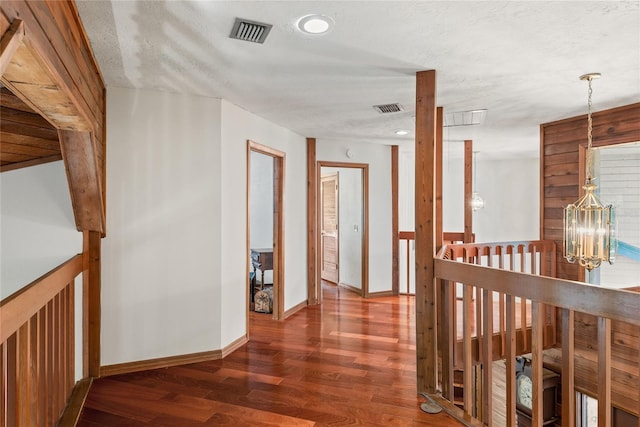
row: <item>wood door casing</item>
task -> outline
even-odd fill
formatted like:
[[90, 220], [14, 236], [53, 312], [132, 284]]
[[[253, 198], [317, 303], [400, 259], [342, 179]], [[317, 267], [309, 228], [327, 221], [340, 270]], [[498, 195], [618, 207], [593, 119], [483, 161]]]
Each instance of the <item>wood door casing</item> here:
[[321, 279], [335, 283], [338, 283], [339, 277], [339, 257], [338, 234], [338, 173], [321, 177], [321, 202], [322, 200], [321, 212]]

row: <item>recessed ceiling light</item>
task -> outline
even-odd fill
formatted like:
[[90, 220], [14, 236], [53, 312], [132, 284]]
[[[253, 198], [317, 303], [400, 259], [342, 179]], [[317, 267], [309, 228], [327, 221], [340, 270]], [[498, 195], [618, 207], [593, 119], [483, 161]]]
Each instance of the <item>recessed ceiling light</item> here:
[[399, 129], [395, 131], [395, 134], [401, 136], [407, 135], [410, 132], [407, 130], [403, 129]]
[[326, 33], [330, 30], [333, 25], [333, 20], [325, 15], [311, 14], [312, 15], [307, 15], [299, 19], [297, 23], [297, 27], [303, 32], [307, 34], [318, 35]]

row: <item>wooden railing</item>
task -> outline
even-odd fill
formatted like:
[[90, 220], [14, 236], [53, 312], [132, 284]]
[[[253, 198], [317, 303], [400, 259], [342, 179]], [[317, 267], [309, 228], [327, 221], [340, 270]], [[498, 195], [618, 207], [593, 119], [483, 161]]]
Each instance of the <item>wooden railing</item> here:
[[0, 302], [0, 427], [53, 426], [57, 424], [73, 388], [75, 381], [74, 279], [83, 271], [82, 255], [77, 255], [19, 291]]
[[[403, 253], [404, 263], [400, 263], [403, 265], [400, 275], [400, 293], [412, 295], [415, 294], [414, 275], [412, 274], [415, 265], [414, 260], [414, 248], [413, 243], [415, 239], [415, 231], [401, 231], [397, 234], [400, 241], [400, 249]], [[443, 232], [443, 241], [448, 244], [464, 242], [464, 232]], [[475, 234], [472, 234], [472, 242], [475, 238]]]
[[[454, 402], [454, 374], [461, 369], [463, 387], [462, 408], [466, 415], [493, 426], [493, 360], [503, 359], [506, 367], [505, 382], [506, 402], [501, 410], [508, 426], [516, 425], [515, 374], [515, 360], [517, 355], [531, 352], [532, 363], [533, 394], [532, 425], [543, 426], [543, 349], [561, 344], [559, 367], [562, 380], [561, 420], [563, 426], [574, 426], [576, 410], [575, 391], [576, 365], [585, 366], [583, 351], [577, 352], [574, 343], [575, 313], [587, 313], [596, 316], [597, 328], [595, 367], [596, 397], [598, 401], [598, 426], [610, 426], [612, 409], [612, 368], [617, 368], [612, 361], [612, 322], [622, 322], [634, 328], [640, 325], [640, 294], [549, 277], [555, 274], [555, 244], [548, 241], [445, 245], [434, 261], [434, 269], [437, 280], [437, 299], [438, 323], [436, 344], [441, 363], [440, 385], [443, 399]], [[633, 367], [625, 379], [635, 394], [635, 406], [630, 412], [637, 414], [640, 395], [637, 385], [640, 362], [637, 351], [630, 362]], [[556, 337], [556, 317], [561, 321], [561, 337]]]

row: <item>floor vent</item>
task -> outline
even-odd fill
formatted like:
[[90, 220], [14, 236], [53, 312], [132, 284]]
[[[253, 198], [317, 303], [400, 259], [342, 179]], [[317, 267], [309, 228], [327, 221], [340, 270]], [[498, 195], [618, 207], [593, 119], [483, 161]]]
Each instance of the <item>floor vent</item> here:
[[403, 111], [403, 107], [399, 104], [398, 103], [394, 103], [392, 104], [374, 105], [373, 108], [381, 114], [394, 113]]
[[236, 18], [235, 22], [230, 35], [231, 38], [258, 43], [264, 43], [264, 42], [272, 27], [272, 25], [239, 18]]

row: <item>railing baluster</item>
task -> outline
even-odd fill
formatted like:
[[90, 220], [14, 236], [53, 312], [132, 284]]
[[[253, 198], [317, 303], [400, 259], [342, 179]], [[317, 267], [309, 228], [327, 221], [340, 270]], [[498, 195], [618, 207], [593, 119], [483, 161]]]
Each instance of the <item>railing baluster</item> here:
[[533, 402], [532, 417], [532, 424], [535, 426], [541, 426], [543, 422], [543, 336], [544, 320], [541, 316], [542, 310], [542, 304], [536, 301], [532, 301], [532, 338], [531, 336], [532, 358]]
[[442, 389], [443, 397], [450, 401], [453, 401], [454, 365], [454, 345], [456, 341], [455, 326], [456, 321], [452, 306], [455, 299], [452, 294], [451, 290], [452, 286], [450, 281], [440, 280], [442, 312], [441, 325], [441, 332], [440, 337], [442, 344]]
[[562, 423], [563, 427], [575, 427], [575, 422], [576, 403], [575, 394], [575, 361], [574, 356], [575, 336], [574, 311], [563, 308], [562, 313], [562, 392], [563, 399], [562, 406]]
[[16, 364], [16, 416], [15, 427], [26, 427], [31, 425], [30, 414], [29, 369], [29, 334], [30, 324], [26, 321], [18, 330], [16, 334], [16, 355], [17, 359]]
[[506, 304], [506, 378], [506, 418], [507, 426], [515, 426], [516, 422], [515, 389], [516, 389], [515, 380], [516, 335], [516, 331], [515, 322], [516, 318], [515, 311], [515, 297], [512, 295], [507, 295]]
[[463, 405], [465, 412], [471, 414], [473, 410], [473, 404], [475, 396], [472, 371], [473, 367], [472, 362], [472, 344], [471, 321], [473, 315], [471, 302], [472, 296], [472, 286], [463, 283], [463, 363], [464, 367], [463, 376], [463, 383], [464, 387], [463, 396]]
[[603, 427], [607, 427], [611, 426], [611, 320], [603, 317], [598, 317], [598, 375], [597, 373], [598, 384], [597, 388], [598, 392], [598, 426]]
[[492, 410], [492, 390], [493, 380], [492, 373], [493, 355], [492, 351], [493, 321], [493, 302], [492, 294], [489, 290], [483, 289], [483, 329], [484, 343], [483, 366], [483, 385], [482, 389], [483, 415], [483, 421], [489, 426], [493, 425]]

